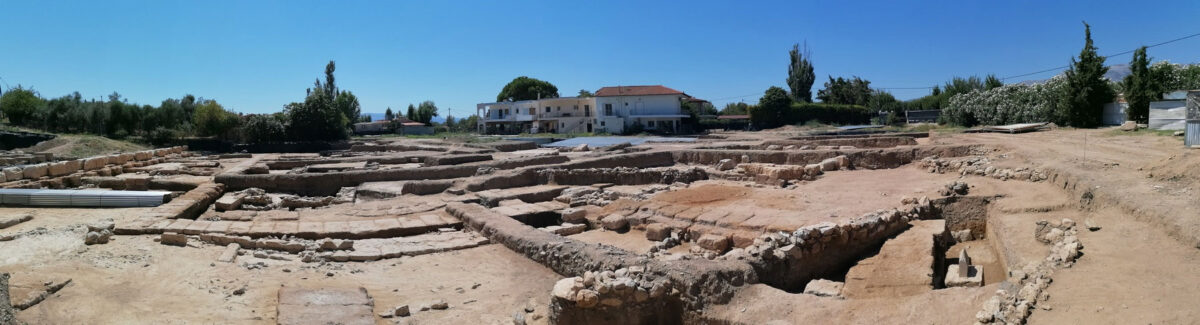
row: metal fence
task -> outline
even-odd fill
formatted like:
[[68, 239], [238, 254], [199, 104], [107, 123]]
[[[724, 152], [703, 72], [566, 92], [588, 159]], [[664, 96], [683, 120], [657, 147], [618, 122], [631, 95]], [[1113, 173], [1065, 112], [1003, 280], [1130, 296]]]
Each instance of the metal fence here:
[[1185, 135], [1185, 146], [1189, 147], [1200, 146], [1200, 91], [1189, 91], [1187, 95], [1187, 109]]

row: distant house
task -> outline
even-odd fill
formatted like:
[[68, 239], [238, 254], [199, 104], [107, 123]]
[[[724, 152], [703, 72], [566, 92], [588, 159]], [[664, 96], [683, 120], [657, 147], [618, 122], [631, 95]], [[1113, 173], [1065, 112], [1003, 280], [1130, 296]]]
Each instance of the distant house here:
[[389, 134], [393, 133], [400, 134], [433, 134], [433, 128], [423, 123], [410, 120], [402, 116], [390, 121], [384, 120], [356, 123], [352, 126], [356, 135], [366, 135]]
[[502, 134], [529, 133], [567, 133], [590, 132], [624, 133], [628, 128], [638, 125], [645, 130], [664, 133], [675, 133], [680, 131], [682, 119], [689, 117], [682, 107], [683, 103], [689, 101], [703, 101], [692, 97], [683, 92], [660, 85], [626, 86], [604, 87], [595, 92], [594, 97], [575, 97], [553, 98], [509, 102], [481, 103], [477, 105], [477, 114], [482, 117], [477, 126], [481, 133]]

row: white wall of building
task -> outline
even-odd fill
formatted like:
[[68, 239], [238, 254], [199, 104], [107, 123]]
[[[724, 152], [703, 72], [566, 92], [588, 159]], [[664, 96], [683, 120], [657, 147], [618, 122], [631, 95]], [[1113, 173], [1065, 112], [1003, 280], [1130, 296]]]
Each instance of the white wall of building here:
[[[484, 115], [480, 123], [518, 121], [536, 121], [540, 133], [551, 131], [563, 133], [586, 132], [586, 124], [591, 122], [593, 132], [621, 133], [633, 123], [644, 123], [648, 120], [678, 121], [677, 115], [683, 115], [680, 102], [682, 95], [652, 95], [650, 96], [622, 96], [582, 98], [576, 97], [555, 98], [510, 102], [477, 104], [477, 109]], [[557, 127], [547, 130], [544, 126], [553, 120]], [[612, 109], [611, 115], [606, 113], [605, 104], [611, 105]], [[676, 127], [679, 122], [666, 122]]]

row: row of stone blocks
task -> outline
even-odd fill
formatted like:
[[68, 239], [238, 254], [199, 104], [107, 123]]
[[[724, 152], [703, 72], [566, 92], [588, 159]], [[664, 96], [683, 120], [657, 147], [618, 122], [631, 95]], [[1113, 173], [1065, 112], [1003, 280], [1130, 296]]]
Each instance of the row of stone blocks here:
[[[125, 167], [139, 167], [144, 164], [137, 164], [137, 162], [149, 162], [158, 163], [164, 161], [163, 159], [155, 159], [165, 157], [171, 154], [178, 154], [186, 151], [186, 145], [166, 148], [140, 151], [132, 153], [117, 154], [62, 161], [21, 166], [14, 166], [3, 168], [0, 174], [0, 183], [23, 180], [37, 180], [43, 177], [58, 177], [70, 175], [80, 171], [90, 171], [102, 169], [109, 165], [117, 165]], [[132, 161], [136, 164], [128, 164]]]
[[118, 226], [118, 234], [151, 234], [169, 232], [196, 235], [207, 233], [224, 234], [238, 236], [248, 236], [256, 238], [272, 236], [292, 236], [309, 239], [330, 238], [345, 238], [356, 239], [403, 236], [423, 233], [441, 228], [454, 228], [461, 227], [461, 222], [452, 218], [433, 215], [425, 215], [418, 217], [405, 217], [347, 221], [216, 221], [181, 219], [160, 219], [140, 218], [127, 224]]

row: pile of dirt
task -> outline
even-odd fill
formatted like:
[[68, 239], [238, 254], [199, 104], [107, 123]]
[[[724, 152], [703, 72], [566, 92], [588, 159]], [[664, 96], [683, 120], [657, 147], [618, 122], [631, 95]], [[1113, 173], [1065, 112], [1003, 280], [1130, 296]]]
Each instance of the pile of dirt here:
[[27, 152], [44, 152], [53, 153], [55, 157], [74, 158], [88, 157], [106, 154], [117, 153], [131, 152], [149, 149], [149, 147], [142, 145], [129, 142], [111, 139], [99, 136], [87, 135], [59, 135], [57, 138], [41, 142], [31, 147], [22, 149]]

